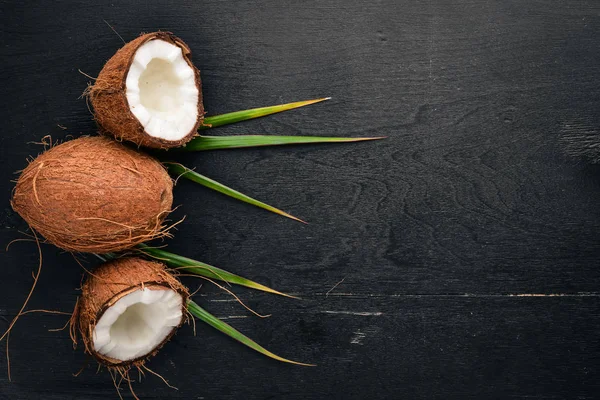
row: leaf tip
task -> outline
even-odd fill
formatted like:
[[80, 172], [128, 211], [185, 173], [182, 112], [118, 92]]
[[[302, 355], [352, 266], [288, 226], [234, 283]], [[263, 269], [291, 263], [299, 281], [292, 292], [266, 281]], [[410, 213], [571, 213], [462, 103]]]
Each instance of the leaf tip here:
[[276, 213], [291, 219], [302, 223], [308, 225], [308, 222], [305, 221], [288, 213], [278, 210], [279, 211], [275, 211]]
[[302, 363], [298, 362], [292, 362], [292, 363], [300, 366], [311, 367], [317, 367], [317, 364]]
[[310, 105], [326, 101], [332, 99], [332, 97], [321, 97], [323, 98], [318, 98], [314, 99], [301, 101], [294, 103], [289, 103], [285, 105], [297, 105], [294, 108]]
[[368, 141], [381, 140], [386, 139], [389, 137], [387, 136], [381, 136], [377, 137], [369, 137], [357, 138], [356, 142], [357, 141]]
[[274, 294], [278, 294], [285, 297], [297, 300], [302, 300], [302, 298], [300, 297], [288, 294], [286, 293], [278, 292]]

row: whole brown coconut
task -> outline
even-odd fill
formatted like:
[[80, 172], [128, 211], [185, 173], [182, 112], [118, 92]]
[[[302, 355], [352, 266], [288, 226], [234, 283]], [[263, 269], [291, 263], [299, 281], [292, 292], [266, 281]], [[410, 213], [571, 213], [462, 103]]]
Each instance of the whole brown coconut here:
[[86, 352], [96, 358], [99, 363], [110, 367], [127, 369], [143, 365], [146, 360], [155, 354], [173, 335], [185, 320], [189, 291], [159, 263], [137, 258], [122, 258], [104, 264], [90, 274], [82, 287], [82, 292], [73, 315], [71, 330], [82, 337]]
[[104, 66], [95, 82], [87, 92], [93, 108], [96, 120], [106, 134], [113, 135], [116, 139], [130, 141], [140, 146], [156, 148], [169, 148], [182, 146], [195, 135], [204, 118], [200, 75], [198, 70], [191, 62], [191, 51], [183, 41], [169, 32], [154, 32], [144, 34], [122, 47]]
[[171, 210], [173, 183], [163, 166], [151, 157], [105, 137], [83, 137], [53, 147], [33, 160], [21, 174], [14, 190], [11, 204], [14, 210], [35, 230], [56, 246], [69, 251], [103, 253], [119, 251], [152, 239], [167, 236], [167, 229], [162, 223]]

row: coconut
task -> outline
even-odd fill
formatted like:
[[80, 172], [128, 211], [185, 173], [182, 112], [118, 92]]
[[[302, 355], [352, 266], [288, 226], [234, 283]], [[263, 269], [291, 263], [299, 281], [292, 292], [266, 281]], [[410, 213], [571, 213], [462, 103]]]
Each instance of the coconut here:
[[111, 367], [128, 369], [132, 367], [143, 365], [146, 360], [155, 354], [173, 335], [185, 320], [189, 292], [177, 279], [166, 270], [163, 264], [138, 258], [122, 258], [103, 264], [90, 275], [82, 286], [82, 292], [77, 304], [73, 319], [74, 327], [81, 337], [87, 353], [93, 356], [99, 363]]
[[142, 35], [124, 46], [105, 64], [94, 84], [88, 90], [89, 98], [93, 107], [96, 120], [105, 133], [109, 134], [120, 140], [125, 140], [133, 142], [140, 146], [156, 148], [166, 148], [179, 147], [192, 139], [204, 117], [204, 112], [199, 71], [191, 62], [191, 51], [183, 41], [169, 32], [155, 32]]
[[119, 251], [151, 239], [168, 236], [168, 228], [163, 225], [164, 219], [171, 210], [173, 183], [162, 164], [151, 157], [105, 137], [83, 137], [53, 147], [33, 160], [21, 174], [14, 189], [11, 205], [31, 227], [45, 237], [48, 242], [68, 251], [103, 253]]

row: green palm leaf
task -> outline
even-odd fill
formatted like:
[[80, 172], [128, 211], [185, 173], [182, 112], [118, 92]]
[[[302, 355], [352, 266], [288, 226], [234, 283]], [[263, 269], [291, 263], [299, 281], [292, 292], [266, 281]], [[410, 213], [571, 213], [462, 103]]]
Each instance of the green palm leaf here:
[[276, 360], [288, 363], [305, 366], [313, 366], [315, 365], [297, 362], [283, 358], [267, 350], [232, 327], [226, 323], [220, 320], [209, 313], [192, 300], [188, 300], [188, 311], [197, 318], [245, 345], [260, 353]]
[[183, 151], [200, 151], [237, 148], [284, 145], [304, 144], [325, 143], [333, 143], [356, 142], [383, 139], [383, 137], [351, 138], [343, 137], [327, 137], [305, 136], [247, 135], [238, 135], [234, 136], [202, 136], [194, 138], [183, 147], [179, 149]]
[[205, 117], [202, 124], [198, 130], [202, 130], [235, 123], [247, 120], [261, 117], [309, 105], [328, 100], [331, 98], [329, 97], [296, 102], [279, 105], [257, 108], [233, 112], [212, 116]]
[[298, 298], [293, 296], [280, 292], [258, 283], [205, 263], [177, 255], [158, 248], [154, 248], [143, 244], [137, 246], [139, 251], [148, 256], [162, 261], [171, 267], [176, 268], [194, 274], [231, 283], [266, 292], [292, 298]]
[[300, 222], [305, 223], [306, 222], [279, 209], [252, 198], [240, 192], [230, 188], [218, 182], [196, 172], [180, 164], [167, 162], [166, 164], [169, 172], [176, 176], [185, 178], [226, 195], [261, 208]]

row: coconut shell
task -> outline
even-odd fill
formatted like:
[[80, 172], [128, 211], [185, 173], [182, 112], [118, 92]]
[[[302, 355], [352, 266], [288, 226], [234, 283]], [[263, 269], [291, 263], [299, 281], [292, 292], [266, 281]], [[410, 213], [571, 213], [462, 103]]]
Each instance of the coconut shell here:
[[[102, 129], [102, 133], [110, 135], [119, 140], [124, 140], [132, 142], [140, 146], [155, 148], [170, 148], [182, 146], [193, 138], [204, 118], [204, 109], [202, 99], [201, 83], [199, 70], [191, 63], [191, 50], [183, 41], [169, 32], [154, 32], [152, 33], [144, 34], [122, 47], [104, 66], [95, 82], [88, 91], [90, 101], [94, 111], [96, 121]], [[126, 97], [126, 78], [135, 54], [139, 47], [153, 39], [159, 39], [173, 44], [182, 49], [183, 57], [195, 73], [195, 78], [199, 93], [198, 106], [198, 120], [193, 129], [184, 137], [177, 141], [170, 141], [151, 136], [145, 132], [144, 128], [135, 116], [131, 113], [128, 101]]]
[[83, 137], [56, 146], [34, 159], [20, 175], [13, 193], [11, 204], [14, 210], [35, 230], [49, 242], [67, 251], [102, 253], [120, 251], [151, 239], [168, 236], [168, 230], [162, 223], [171, 210], [173, 182], [161, 163], [151, 157], [105, 137]]
[[183, 323], [185, 319], [183, 317], [179, 326], [175, 327], [162, 343], [146, 355], [133, 360], [123, 361], [107, 357], [95, 351], [93, 344], [93, 333], [97, 322], [105, 311], [126, 295], [142, 288], [150, 289], [154, 288], [161, 289], [167, 288], [175, 290], [183, 297], [182, 312], [185, 316], [187, 309], [187, 301], [190, 291], [168, 272], [163, 264], [138, 258], [122, 258], [103, 264], [88, 276], [82, 287], [82, 292], [77, 304], [74, 315], [73, 322], [83, 341], [86, 353], [92, 355], [101, 364], [112, 367], [123, 367], [140, 366], [150, 357], [156, 354], [161, 347], [166, 343]]

